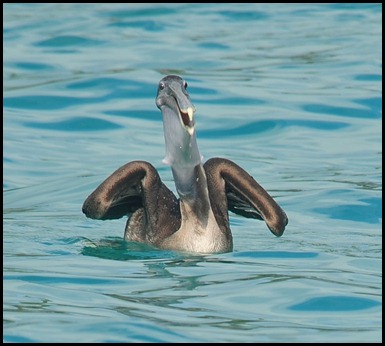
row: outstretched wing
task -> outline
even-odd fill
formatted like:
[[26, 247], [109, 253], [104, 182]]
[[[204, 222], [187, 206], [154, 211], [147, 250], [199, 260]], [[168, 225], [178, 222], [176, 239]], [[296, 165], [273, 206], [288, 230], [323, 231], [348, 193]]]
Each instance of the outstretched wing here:
[[132, 161], [119, 168], [100, 184], [88, 197], [85, 201], [82, 208], [83, 213], [89, 218], [102, 220], [111, 219], [117, 219], [127, 215], [128, 217], [139, 208], [145, 208], [147, 216], [157, 219], [161, 213], [166, 211], [171, 212], [178, 206], [178, 201], [174, 195], [162, 182], [157, 171], [150, 163], [143, 161]]
[[283, 210], [265, 190], [248, 173], [235, 163], [229, 160], [221, 158], [211, 158], [204, 165], [207, 177], [210, 196], [212, 196], [211, 201], [213, 212], [222, 216], [229, 210], [245, 217], [260, 219], [264, 220], [271, 232], [277, 236], [282, 235], [288, 222], [287, 216]]
[[113, 173], [92, 192], [84, 202], [82, 210], [87, 217], [101, 220], [116, 219], [126, 215], [130, 218], [133, 213], [140, 209], [135, 215], [135, 219], [131, 224], [131, 218], [127, 223], [125, 231], [125, 239], [129, 239], [137, 241], [141, 241], [155, 245], [178, 230], [181, 223], [181, 219], [178, 199], [162, 182], [157, 171], [150, 163], [143, 161], [132, 161], [121, 167]]
[[145, 163], [137, 162], [131, 162], [118, 169], [100, 184], [88, 197], [83, 204], [82, 211], [88, 218], [104, 220], [109, 219], [117, 219], [126, 215], [129, 216], [138, 209], [143, 207], [143, 201], [141, 191], [142, 190], [141, 183], [146, 172], [141, 168]]

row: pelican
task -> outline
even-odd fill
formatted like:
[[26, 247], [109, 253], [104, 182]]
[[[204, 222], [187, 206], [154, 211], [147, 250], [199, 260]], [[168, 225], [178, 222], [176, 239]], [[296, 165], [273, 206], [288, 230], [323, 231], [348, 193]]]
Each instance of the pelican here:
[[156, 248], [195, 253], [220, 253], [233, 251], [233, 242], [229, 219], [229, 211], [245, 217], [263, 220], [272, 233], [278, 237], [282, 235], [288, 222], [286, 214], [270, 195], [242, 168], [235, 163], [225, 158], [210, 158], [204, 164], [197, 145], [195, 123], [195, 108], [187, 91], [187, 82], [177, 75], [168, 75], [160, 80], [156, 98], [156, 105], [162, 112], [166, 154], [164, 162], [171, 166], [173, 176], [178, 197], [163, 183], [157, 171], [151, 163], [144, 161], [132, 161], [119, 168], [101, 183], [88, 197], [83, 204], [82, 211], [89, 218], [101, 220], [114, 219], [128, 216], [124, 234], [124, 240], [150, 244]]

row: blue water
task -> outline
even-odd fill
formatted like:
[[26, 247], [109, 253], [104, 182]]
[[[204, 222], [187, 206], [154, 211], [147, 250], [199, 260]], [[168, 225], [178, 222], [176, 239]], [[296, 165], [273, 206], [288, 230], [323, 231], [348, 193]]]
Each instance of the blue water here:
[[[3, 147], [3, 342], [381, 342], [382, 330], [382, 4], [24, 4], [3, 4]], [[113, 170], [134, 159], [148, 160], [157, 168], [166, 184], [175, 192], [170, 168], [161, 163], [165, 153], [161, 114], [154, 104], [158, 82], [164, 75], [173, 73], [185, 77], [196, 112], [198, 145], [205, 159], [219, 155], [235, 161], [253, 175], [275, 198], [288, 214], [289, 224], [282, 238], [273, 237], [263, 222], [230, 214], [235, 250], [230, 253], [201, 256], [158, 250], [145, 245], [123, 242], [125, 219], [106, 221], [89, 220], [80, 212], [83, 201]]]

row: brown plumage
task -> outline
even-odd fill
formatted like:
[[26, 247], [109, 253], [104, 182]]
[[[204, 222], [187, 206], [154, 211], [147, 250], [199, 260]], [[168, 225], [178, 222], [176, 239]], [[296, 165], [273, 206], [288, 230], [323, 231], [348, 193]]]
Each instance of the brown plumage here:
[[274, 235], [281, 236], [288, 222], [286, 214], [268, 193], [248, 173], [235, 163], [223, 158], [213, 158], [202, 164], [196, 140], [194, 113], [195, 109], [186, 90], [187, 83], [178, 76], [171, 75], [163, 78], [159, 84], [156, 104], [163, 114], [166, 149], [165, 162], [171, 165], [173, 175], [179, 198], [174, 195], [161, 180], [157, 171], [151, 164], [145, 161], [132, 161], [123, 166], [110, 175], [85, 201], [82, 209], [87, 217], [100, 220], [115, 219], [128, 216], [124, 238], [129, 241], [143, 242], [164, 249], [203, 253], [227, 252], [233, 250], [233, 244], [228, 211], [247, 217], [263, 220]]

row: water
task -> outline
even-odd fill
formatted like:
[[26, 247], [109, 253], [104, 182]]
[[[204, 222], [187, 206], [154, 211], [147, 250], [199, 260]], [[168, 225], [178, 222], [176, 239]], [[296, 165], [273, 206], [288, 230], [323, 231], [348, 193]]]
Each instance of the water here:
[[[382, 338], [382, 148], [382, 5], [378, 4], [35, 4], [4, 4], [3, 127], [3, 341], [13, 342], [380, 342]], [[155, 165], [166, 184], [175, 191], [170, 168], [162, 164], [164, 144], [161, 116], [155, 105], [157, 83], [165, 74], [179, 74], [188, 81], [191, 98], [196, 107], [198, 145], [205, 158], [220, 156], [229, 158], [245, 168], [272, 194], [289, 215], [289, 224], [282, 238], [275, 238], [262, 222], [230, 215], [235, 247], [232, 253], [198, 256], [154, 249], [146, 245], [122, 242], [125, 219], [104, 222], [86, 219], [80, 207], [90, 192], [115, 169], [132, 160], [143, 159]]]

